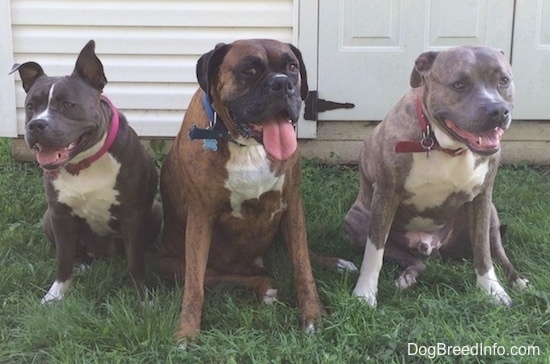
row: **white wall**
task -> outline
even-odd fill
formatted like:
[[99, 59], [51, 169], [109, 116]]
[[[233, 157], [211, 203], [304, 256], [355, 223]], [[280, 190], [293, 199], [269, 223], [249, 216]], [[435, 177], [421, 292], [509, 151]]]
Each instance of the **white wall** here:
[[[196, 88], [195, 64], [199, 56], [213, 48], [219, 42], [228, 42], [242, 38], [273, 38], [288, 42], [295, 41], [294, 29], [296, 22], [294, 0], [255, 0], [251, 1], [209, 0], [182, 1], [172, 0], [11, 0], [0, 0], [0, 28], [10, 23], [8, 17], [11, 12], [11, 29], [0, 29], [0, 40], [5, 44], [11, 44], [7, 34], [11, 31], [14, 59], [0, 63], [4, 67], [9, 63], [9, 69], [0, 71], [0, 85], [13, 85], [13, 76], [6, 76], [13, 62], [35, 61], [41, 64], [48, 75], [63, 75], [71, 72], [78, 54], [87, 41], [93, 38], [96, 42], [96, 52], [103, 63], [108, 82], [104, 92], [127, 117], [130, 123], [140, 136], [176, 136], [185, 108]], [[13, 123], [2, 121], [0, 132], [5, 135], [23, 134], [24, 114], [22, 109], [25, 96], [17, 74], [15, 86], [17, 110], [17, 130]], [[2, 48], [2, 55], [11, 58], [12, 51]], [[4, 116], [5, 100], [1, 103], [2, 120]], [[7, 104], [7, 111], [14, 114], [13, 107]]]

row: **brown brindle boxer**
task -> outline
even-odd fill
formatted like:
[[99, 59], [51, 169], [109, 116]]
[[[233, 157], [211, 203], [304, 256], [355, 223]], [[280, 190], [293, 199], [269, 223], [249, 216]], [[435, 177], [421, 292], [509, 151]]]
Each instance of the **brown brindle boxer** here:
[[278, 233], [282, 233], [293, 267], [302, 327], [308, 332], [315, 331], [316, 322], [324, 312], [312, 273], [308, 250], [304, 214], [300, 193], [300, 159], [294, 127], [308, 90], [305, 65], [298, 49], [291, 45], [272, 40], [240, 40], [230, 44], [220, 44], [200, 58], [197, 65], [197, 75], [200, 87], [190, 102], [180, 131], [161, 170], [161, 191], [163, 200], [165, 224], [159, 262], [161, 274], [167, 278], [185, 282], [178, 339], [192, 339], [199, 333], [205, 283], [236, 282], [253, 289], [264, 302], [272, 302], [278, 292], [273, 288], [261, 259]]

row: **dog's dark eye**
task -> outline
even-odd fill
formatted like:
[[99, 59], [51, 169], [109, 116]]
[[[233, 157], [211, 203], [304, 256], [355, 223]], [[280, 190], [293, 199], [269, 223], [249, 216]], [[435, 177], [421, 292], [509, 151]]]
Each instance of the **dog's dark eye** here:
[[25, 107], [26, 109], [27, 110], [32, 112], [33, 110], [34, 112], [34, 105], [31, 103], [27, 103]]
[[460, 90], [465, 88], [465, 86], [464, 82], [459, 81], [452, 83], [452, 87], [457, 90]]
[[288, 64], [287, 69], [290, 72], [296, 72], [298, 69], [298, 64], [293, 62]]
[[63, 108], [66, 109], [72, 109], [75, 105], [74, 103], [68, 102], [63, 102]]
[[254, 67], [248, 67], [243, 70], [243, 73], [248, 76], [255, 76], [258, 72], [258, 70]]
[[504, 76], [502, 77], [501, 77], [499, 82], [500, 86], [505, 87], [509, 85], [511, 81], [508, 77]]

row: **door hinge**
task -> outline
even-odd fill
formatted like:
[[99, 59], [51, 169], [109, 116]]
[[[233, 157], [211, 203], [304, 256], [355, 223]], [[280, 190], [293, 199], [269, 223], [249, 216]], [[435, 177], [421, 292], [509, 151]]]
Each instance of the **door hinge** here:
[[341, 103], [318, 98], [318, 91], [310, 91], [305, 101], [304, 120], [318, 120], [318, 113], [323, 112], [328, 110], [341, 109], [350, 109], [356, 106], [352, 103]]

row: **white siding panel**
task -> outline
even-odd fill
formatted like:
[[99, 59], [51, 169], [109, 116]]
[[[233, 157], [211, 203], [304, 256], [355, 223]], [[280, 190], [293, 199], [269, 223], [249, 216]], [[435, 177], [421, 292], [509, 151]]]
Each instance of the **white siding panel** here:
[[[71, 72], [78, 54], [87, 41], [93, 38], [96, 42], [96, 53], [103, 63], [108, 83], [104, 92], [127, 117], [130, 123], [140, 136], [175, 136], [178, 132], [186, 107], [197, 87], [195, 72], [195, 67], [198, 57], [213, 48], [217, 43], [246, 38], [272, 38], [291, 43], [295, 39], [293, 29], [295, 18], [293, 0], [203, 0], [184, 1], [172, 0], [11, 0], [12, 33], [14, 57], [16, 63], [32, 61], [40, 63], [48, 75], [63, 75]], [[24, 131], [24, 114], [22, 108], [26, 96], [16, 75], [17, 132], [21, 135]]]
[[17, 134], [15, 100], [13, 76], [7, 74], [13, 65], [12, 51], [12, 45], [9, 41], [11, 38], [11, 19], [9, 11], [3, 9], [9, 9], [9, 0], [0, 0], [0, 39], [2, 42], [0, 56], [0, 136], [5, 137], [15, 137]]
[[108, 0], [84, 1], [80, 0], [52, 1], [37, 0], [33, 1], [14, 1], [12, 8], [13, 20], [18, 23], [31, 25], [38, 24], [59, 25], [59, 17], [61, 13], [65, 19], [64, 24], [68, 25], [89, 26], [171, 26], [204, 27], [202, 26], [232, 27], [236, 25], [251, 27], [291, 27], [293, 18], [288, 16], [294, 6], [292, 1], [263, 0], [253, 0], [231, 1], [227, 0], [191, 1], [120, 0], [116, 1]]
[[93, 38], [96, 42], [97, 52], [103, 54], [129, 54], [133, 55], [148, 54], [154, 55], [163, 54], [179, 55], [202, 54], [211, 49], [219, 42], [230, 42], [236, 39], [251, 38], [273, 38], [288, 42], [292, 41], [292, 33], [290, 28], [254, 28], [250, 27], [236, 28], [169, 28], [151, 27], [147, 28], [119, 27], [75, 27], [71, 26], [55, 27], [43, 26], [13, 26], [14, 51], [24, 53], [28, 52], [45, 54], [52, 53], [74, 53], [76, 49], [80, 50], [84, 46], [83, 40], [88, 40]]

